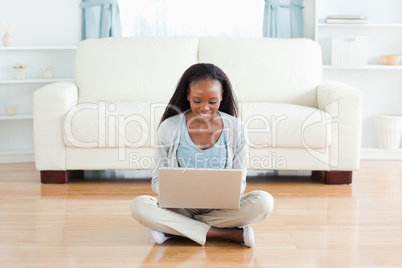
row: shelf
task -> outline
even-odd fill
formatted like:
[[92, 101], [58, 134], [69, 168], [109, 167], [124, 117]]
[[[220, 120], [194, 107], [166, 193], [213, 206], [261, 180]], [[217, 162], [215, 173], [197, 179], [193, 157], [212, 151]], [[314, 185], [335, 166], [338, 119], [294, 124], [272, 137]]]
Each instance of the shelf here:
[[30, 162], [34, 162], [35, 160], [34, 152], [33, 150], [25, 151], [19, 151], [15, 150], [17, 151], [0, 151], [0, 163], [17, 163]]
[[13, 51], [30, 50], [76, 50], [77, 48], [77, 46], [28, 46], [22, 47], [24, 46], [19, 47], [18, 46], [14, 47], [0, 47], [0, 51]]
[[0, 115], [0, 121], [3, 120], [20, 120], [29, 119], [33, 119], [33, 114], [18, 114], [14, 115]]
[[340, 24], [326, 23], [317, 23], [318, 27], [401, 27], [402, 29], [402, 23], [376, 23], [358, 24], [344, 24], [338, 23]]
[[66, 81], [75, 81], [75, 79], [73, 78], [55, 78], [51, 79], [27, 79], [19, 80], [15, 79], [5, 80], [0, 80], [0, 84], [21, 84], [40, 83], [50, 83]]
[[361, 151], [361, 159], [368, 160], [402, 160], [402, 149], [389, 150], [377, 148], [362, 148]]
[[33, 150], [29, 150], [21, 151], [17, 150], [15, 151], [0, 151], [0, 156], [9, 155], [15, 155], [30, 154], [34, 154], [34, 151]]
[[21, 151], [15, 150], [17, 151], [0, 151], [0, 155], [12, 155], [27, 154], [33, 154], [34, 152], [33, 150], [29, 150]]
[[376, 65], [356, 66], [337, 66], [327, 65], [323, 65], [323, 69], [338, 70], [382, 70], [402, 70], [402, 65]]

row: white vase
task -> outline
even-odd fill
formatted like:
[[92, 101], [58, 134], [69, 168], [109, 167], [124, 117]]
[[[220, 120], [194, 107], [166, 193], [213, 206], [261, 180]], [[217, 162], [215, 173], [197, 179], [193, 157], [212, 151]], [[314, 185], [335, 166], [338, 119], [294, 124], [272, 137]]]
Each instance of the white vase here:
[[12, 46], [13, 40], [12, 35], [7, 32], [6, 32], [3, 37], [2, 40], [3, 46], [6, 47]]
[[13, 69], [15, 70], [15, 76], [17, 80], [21, 80], [25, 79], [26, 69], [24, 68], [17, 68]]
[[17, 111], [17, 105], [15, 104], [9, 105], [11, 104], [6, 104], [6, 114], [9, 115], [15, 115]]

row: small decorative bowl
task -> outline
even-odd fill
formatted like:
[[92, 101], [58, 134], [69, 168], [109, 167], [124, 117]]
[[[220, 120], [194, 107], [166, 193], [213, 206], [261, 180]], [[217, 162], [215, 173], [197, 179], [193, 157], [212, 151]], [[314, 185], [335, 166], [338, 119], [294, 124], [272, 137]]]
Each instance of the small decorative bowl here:
[[401, 55], [380, 55], [382, 62], [386, 65], [398, 65], [402, 57]]

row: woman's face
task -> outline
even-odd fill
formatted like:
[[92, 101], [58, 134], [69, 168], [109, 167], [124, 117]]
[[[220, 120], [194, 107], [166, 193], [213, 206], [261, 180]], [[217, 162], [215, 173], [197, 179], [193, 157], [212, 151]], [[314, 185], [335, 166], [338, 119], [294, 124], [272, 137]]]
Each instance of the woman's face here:
[[222, 89], [221, 85], [218, 81], [214, 80], [200, 80], [191, 84], [188, 92], [187, 99], [190, 103], [191, 110], [193, 115], [196, 119], [204, 121], [208, 121], [212, 119], [216, 114], [219, 108], [220, 104], [222, 100]]

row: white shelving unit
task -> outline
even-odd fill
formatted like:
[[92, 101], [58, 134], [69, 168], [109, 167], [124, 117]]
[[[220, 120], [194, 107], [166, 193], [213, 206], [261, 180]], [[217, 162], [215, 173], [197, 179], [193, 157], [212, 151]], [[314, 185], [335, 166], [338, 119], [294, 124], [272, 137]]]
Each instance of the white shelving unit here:
[[385, 65], [368, 65], [359, 67], [351, 66], [337, 66], [327, 65], [323, 65], [323, 69], [336, 70], [402, 70], [402, 65], [393, 66]]
[[75, 50], [76, 48], [76, 46], [17, 46], [15, 47], [1, 47], [0, 50], [5, 51], [26, 51], [30, 50], [34, 51], [45, 50]]
[[16, 120], [29, 119], [33, 119], [33, 114], [20, 114], [16, 115], [4, 115], [0, 116], [0, 120]]
[[[27, 162], [34, 161], [33, 130], [33, 107], [32, 98], [35, 90], [47, 84], [63, 81], [74, 81], [76, 46], [22, 46], [20, 47], [0, 47], [0, 163]], [[26, 79], [20, 80], [15, 79], [12, 67], [17, 61], [28, 65]], [[17, 114], [7, 116], [5, 106], [9, 104], [17, 105]], [[43, 69], [49, 69], [53, 71], [54, 78], [46, 79], [41, 77]]]
[[13, 79], [9, 80], [2, 80], [1, 79], [0, 84], [25, 84], [44, 83], [51, 83], [63, 81], [74, 81], [74, 79], [72, 78], [53, 78], [51, 79], [31, 79], [17, 80]]
[[402, 23], [376, 23], [358, 24], [343, 24], [325, 23], [318, 23], [317, 26], [320, 27], [329, 27], [327, 28], [334, 27], [343, 27], [341, 28], [350, 27], [358, 28], [360, 27], [364, 28], [377, 27], [387, 27], [398, 28], [398, 27], [402, 28]]
[[385, 159], [386, 160], [402, 160], [402, 149], [394, 150], [387, 150], [376, 148], [362, 148], [361, 153], [361, 155], [362, 159], [371, 160]]
[[[377, 148], [377, 136], [374, 121], [374, 114], [390, 113], [402, 114], [402, 65], [389, 66], [382, 63], [379, 55], [402, 55], [402, 1], [386, 0], [381, 1], [373, 0], [340, 0], [336, 1], [328, 0], [315, 0], [315, 39], [321, 46], [323, 54], [323, 79], [338, 80], [356, 87], [362, 91], [363, 101], [362, 159], [395, 159], [402, 160], [402, 149], [396, 150], [385, 150]], [[366, 36], [368, 44], [367, 51], [367, 65], [359, 67], [337, 66], [331, 66], [331, 40], [332, 36], [343, 36], [347, 37]], [[325, 24], [326, 17], [333, 15], [358, 15], [367, 16], [368, 24]]]

